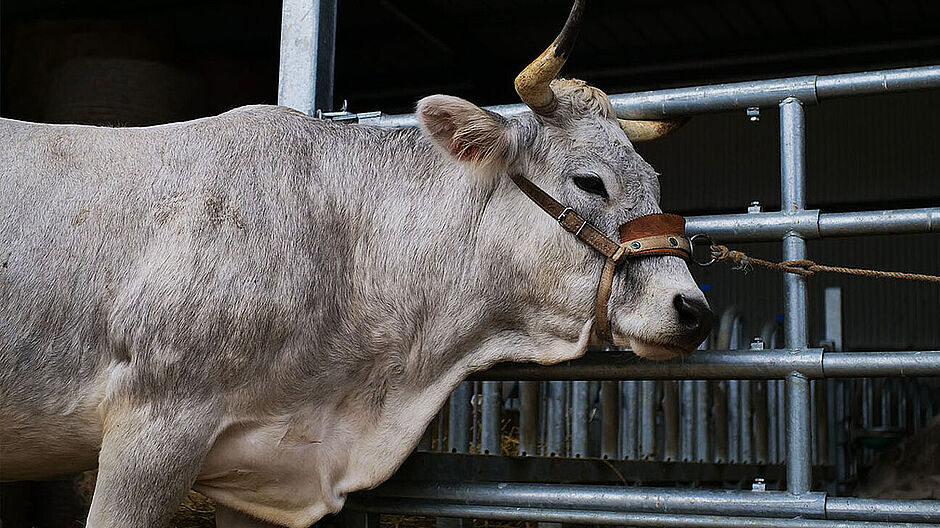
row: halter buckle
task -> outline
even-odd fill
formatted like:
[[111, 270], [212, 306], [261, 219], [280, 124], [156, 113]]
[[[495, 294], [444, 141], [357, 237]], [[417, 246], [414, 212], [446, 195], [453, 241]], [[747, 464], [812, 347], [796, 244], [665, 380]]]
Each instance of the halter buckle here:
[[567, 215], [574, 212], [573, 208], [569, 207], [565, 207], [563, 210], [556, 219], [560, 224], [563, 223], [564, 220]]
[[[566, 217], [570, 214], [575, 213], [574, 209], [570, 207], [565, 207], [556, 220], [564, 227], [563, 223]], [[582, 220], [581, 225], [573, 233], [574, 235], [579, 237], [587, 224], [587, 220]]]

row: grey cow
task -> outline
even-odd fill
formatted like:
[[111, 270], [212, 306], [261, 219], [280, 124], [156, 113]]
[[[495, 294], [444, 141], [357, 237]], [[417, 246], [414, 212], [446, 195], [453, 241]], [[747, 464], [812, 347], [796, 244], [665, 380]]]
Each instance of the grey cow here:
[[[185, 123], [124, 129], [0, 122], [0, 479], [34, 479], [99, 468], [88, 527], [164, 527], [188, 489], [195, 488], [219, 504], [219, 526], [305, 526], [342, 507], [346, 493], [377, 485], [396, 471], [454, 387], [470, 373], [504, 360], [552, 363], [579, 357], [591, 341], [596, 284], [605, 261], [522, 195], [508, 175], [522, 174], [610, 234], [619, 223], [659, 211], [657, 174], [633, 149], [627, 135], [644, 140], [656, 124], [618, 122], [604, 93], [577, 80], [553, 80], [567, 52], [582, 5], [578, 1], [561, 36], [517, 81], [518, 90], [533, 111], [507, 120], [459, 98], [435, 95], [418, 102], [418, 129], [385, 129], [323, 122], [282, 107], [252, 106]], [[665, 358], [693, 349], [708, 331], [709, 311], [684, 262], [672, 255], [631, 260], [616, 271], [608, 314], [614, 342], [649, 358]]]

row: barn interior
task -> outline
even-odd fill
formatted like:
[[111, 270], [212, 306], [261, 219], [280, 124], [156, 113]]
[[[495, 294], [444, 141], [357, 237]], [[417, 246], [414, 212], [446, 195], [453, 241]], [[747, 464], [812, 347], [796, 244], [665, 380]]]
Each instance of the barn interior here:
[[[118, 126], [141, 126], [213, 115], [243, 104], [277, 104], [281, 3], [258, 0], [209, 1], [191, 0], [6, 0], [0, 3], [0, 116], [30, 121]], [[575, 48], [562, 75], [586, 80], [610, 94], [803, 75], [844, 73], [940, 64], [940, 3], [930, 0], [792, 0], [741, 0], [705, 2], [685, 0], [592, 1]], [[353, 112], [410, 113], [421, 96], [442, 93], [464, 97], [480, 105], [518, 103], [512, 79], [555, 35], [571, 3], [567, 0], [345, 0], [338, 2], [332, 103], [324, 111], [344, 106]], [[940, 90], [835, 99], [806, 109], [807, 208], [834, 212], [936, 207], [940, 201], [940, 148]], [[661, 174], [663, 210], [683, 215], [743, 213], [757, 201], [764, 211], [780, 209], [779, 115], [774, 107], [749, 116], [744, 110], [696, 117], [672, 136], [636, 148]], [[857, 351], [940, 350], [940, 288], [922, 283], [821, 275], [809, 280], [809, 342]], [[783, 311], [783, 283], [779, 275], [757, 269], [745, 273], [716, 266], [692, 270], [727, 329], [730, 348], [746, 348], [752, 337], [779, 332]], [[940, 274], [940, 237], [933, 233], [809, 240], [807, 252], [815, 262], [881, 270]], [[902, 420], [882, 406], [870, 420], [871, 432], [856, 427], [858, 472], [833, 488], [849, 494], [888, 444], [878, 444], [879, 428], [894, 428], [893, 442], [914, 433], [940, 405], [937, 380], [918, 378], [915, 390], [882, 380], [869, 381], [874, 399], [896, 405], [902, 391], [914, 390], [924, 406], [920, 420]], [[827, 292], [839, 292], [840, 342], [834, 345], [827, 324]], [[781, 260], [780, 243], [747, 243], [738, 248], [767, 260]], [[696, 479], [717, 482], [751, 480], [763, 470], [751, 463], [739, 473]], [[556, 460], [553, 471], [580, 472]]]

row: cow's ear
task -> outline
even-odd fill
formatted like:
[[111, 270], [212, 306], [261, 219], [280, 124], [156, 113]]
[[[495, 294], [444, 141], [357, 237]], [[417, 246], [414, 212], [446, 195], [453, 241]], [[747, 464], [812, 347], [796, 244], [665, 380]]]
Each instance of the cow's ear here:
[[461, 98], [442, 95], [435, 95], [421, 99], [417, 106], [417, 112], [422, 132], [428, 136], [441, 148], [456, 159], [468, 162], [486, 163], [504, 158], [507, 150], [506, 121], [499, 115], [481, 108]]

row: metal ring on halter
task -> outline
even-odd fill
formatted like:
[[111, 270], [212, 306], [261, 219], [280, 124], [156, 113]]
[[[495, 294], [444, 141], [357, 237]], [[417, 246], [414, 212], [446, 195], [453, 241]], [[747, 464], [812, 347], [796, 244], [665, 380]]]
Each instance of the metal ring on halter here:
[[702, 262], [699, 261], [694, 258], [694, 248], [697, 239], [705, 241], [710, 246], [708, 247], [714, 246], [714, 242], [709, 235], [702, 233], [693, 235], [689, 238], [691, 258], [692, 261], [696, 264], [703, 267], [707, 267], [717, 262], [713, 254], [708, 261]]

